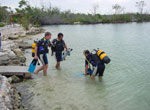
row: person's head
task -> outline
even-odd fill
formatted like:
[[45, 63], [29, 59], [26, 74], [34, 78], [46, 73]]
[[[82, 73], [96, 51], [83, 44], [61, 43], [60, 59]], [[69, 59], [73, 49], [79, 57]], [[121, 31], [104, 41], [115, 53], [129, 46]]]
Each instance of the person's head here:
[[58, 39], [61, 40], [63, 39], [63, 34], [62, 33], [58, 33]]
[[84, 52], [83, 52], [85, 56], [88, 56], [90, 54], [89, 50], [84, 50]]
[[46, 32], [45, 34], [45, 38], [46, 40], [50, 40], [51, 38], [51, 33], [50, 32]]

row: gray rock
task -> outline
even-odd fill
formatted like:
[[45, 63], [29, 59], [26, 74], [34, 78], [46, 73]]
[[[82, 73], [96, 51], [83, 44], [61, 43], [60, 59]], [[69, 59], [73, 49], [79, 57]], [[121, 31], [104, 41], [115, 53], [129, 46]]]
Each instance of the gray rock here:
[[25, 37], [26, 36], [26, 32], [24, 30], [19, 32], [16, 34], [20, 37]]
[[31, 27], [27, 32], [26, 30], [26, 34], [29, 35], [34, 35], [39, 33], [44, 32], [44, 30], [38, 27]]
[[10, 76], [8, 79], [9, 84], [10, 83], [12, 83], [12, 78]]
[[20, 43], [18, 44], [19, 48], [26, 49], [32, 48], [32, 45], [30, 44]]
[[10, 34], [12, 35], [8, 36], [8, 39], [15, 40], [19, 38], [19, 35]]
[[13, 108], [11, 101], [11, 95], [10, 97], [11, 92], [10, 94], [11, 90], [11, 86], [8, 81], [6, 77], [5, 76], [1, 76], [0, 74], [0, 83], [1, 81], [0, 88], [0, 110], [12, 110]]
[[4, 40], [9, 39], [14, 40], [19, 38], [20, 37], [25, 37], [26, 36], [26, 32], [22, 26], [15, 24], [13, 25], [6, 25], [5, 27], [1, 28], [0, 27], [0, 31], [2, 34], [2, 39]]
[[14, 76], [11, 77], [13, 83], [16, 83], [21, 82], [21, 79], [18, 77], [14, 75]]
[[23, 56], [25, 54], [18, 48], [16, 49], [12, 49], [12, 50], [15, 54], [15, 55], [19, 56]]
[[5, 65], [23, 65], [21, 64], [25, 63], [26, 59], [24, 56], [23, 52], [20, 50], [16, 44], [17, 43], [15, 43], [12, 41], [8, 41], [10, 40], [6, 41], [2, 41], [2, 52], [0, 52], [0, 66]]

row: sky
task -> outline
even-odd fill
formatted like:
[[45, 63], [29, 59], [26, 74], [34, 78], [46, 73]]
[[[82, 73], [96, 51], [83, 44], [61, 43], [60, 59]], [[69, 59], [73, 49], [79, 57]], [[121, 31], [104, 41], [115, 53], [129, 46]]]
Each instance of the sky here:
[[[31, 6], [37, 7], [41, 7], [41, 5], [47, 6], [51, 4], [52, 7], [57, 7], [61, 9], [61, 11], [67, 10], [71, 10], [71, 12], [78, 13], [91, 13], [93, 11], [93, 7], [96, 3], [99, 7], [97, 10], [97, 13], [104, 14], [112, 14], [115, 12], [112, 10], [112, 6], [115, 4], [119, 4], [119, 5], [124, 8], [124, 13], [133, 12], [137, 12], [139, 11], [137, 7], [136, 6], [136, 2], [138, 2], [141, 0], [27, 0]], [[17, 7], [18, 7], [18, 2], [21, 0], [0, 0], [0, 5], [3, 6], [8, 6], [14, 9]], [[144, 12], [150, 13], [150, 0], [144, 0], [146, 5], [144, 7]]]

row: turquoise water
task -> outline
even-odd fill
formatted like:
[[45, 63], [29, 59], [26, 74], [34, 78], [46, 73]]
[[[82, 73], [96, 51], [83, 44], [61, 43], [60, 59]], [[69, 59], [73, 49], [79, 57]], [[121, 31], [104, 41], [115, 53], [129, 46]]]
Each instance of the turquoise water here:
[[[52, 34], [52, 39], [56, 37], [59, 32], [64, 33], [64, 39], [67, 45], [74, 49], [70, 57], [67, 57], [66, 61], [61, 63], [61, 70], [56, 70], [55, 67], [56, 62], [54, 56], [49, 55], [48, 57], [49, 61], [48, 76], [44, 77], [42, 71], [37, 75], [32, 76], [34, 77], [33, 82], [36, 84], [31, 88], [36, 97], [33, 98], [32, 104], [34, 105], [33, 110], [149, 110], [150, 108], [150, 57], [150, 23], [144, 23], [138, 24], [134, 23], [128, 24], [108, 24], [86, 25], [63, 25], [45, 26], [46, 31], [50, 31]], [[88, 76], [86, 77], [79, 77], [75, 76], [75, 74], [84, 72], [84, 61], [83, 50], [87, 49], [91, 50], [95, 48], [99, 48], [104, 50], [112, 60], [110, 64], [106, 65], [103, 79], [100, 83], [96, 77], [95, 81], [91, 81]], [[31, 59], [31, 51], [28, 49], [26, 54], [28, 66]], [[33, 37], [33, 39], [40, 38], [45, 34], [41, 34]]]

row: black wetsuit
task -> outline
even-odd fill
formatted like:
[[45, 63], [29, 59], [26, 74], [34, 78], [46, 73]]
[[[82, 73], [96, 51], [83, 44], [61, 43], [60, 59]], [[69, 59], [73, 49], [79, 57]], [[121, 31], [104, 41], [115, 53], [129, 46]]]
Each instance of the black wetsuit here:
[[62, 52], [64, 49], [65, 44], [64, 40], [62, 40], [54, 39], [52, 42], [54, 46], [53, 48], [54, 50], [52, 51], [57, 52], [55, 54], [57, 62], [63, 61], [62, 60]]
[[93, 67], [97, 67], [97, 70], [95, 75], [103, 76], [103, 74], [105, 69], [105, 65], [104, 64], [99, 58], [96, 54], [91, 54], [87, 56], [85, 61], [85, 65], [89, 65], [89, 62]]
[[37, 46], [38, 47], [37, 54], [39, 58], [43, 65], [49, 64], [48, 63], [47, 53], [49, 53], [48, 46], [52, 44], [51, 43], [50, 41], [45, 39], [46, 38], [42, 38], [42, 39], [38, 41]]

